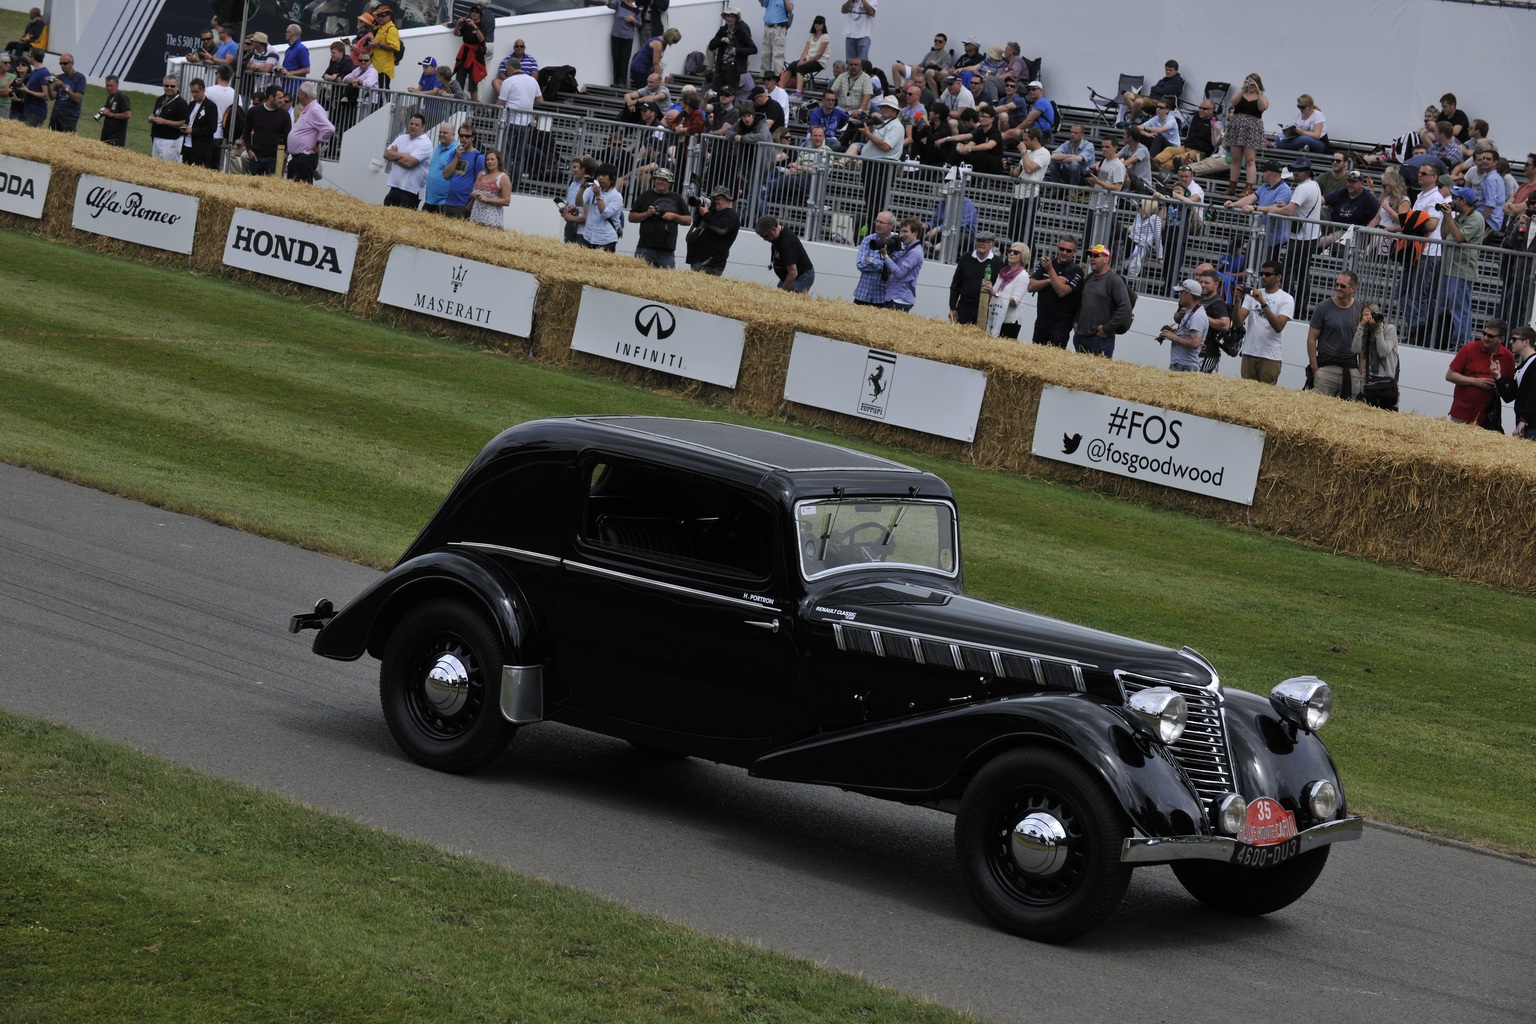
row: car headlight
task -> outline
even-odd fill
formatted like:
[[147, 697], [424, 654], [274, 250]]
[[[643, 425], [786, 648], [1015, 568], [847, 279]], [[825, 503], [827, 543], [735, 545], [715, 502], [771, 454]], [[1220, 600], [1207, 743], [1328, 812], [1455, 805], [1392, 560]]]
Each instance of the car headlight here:
[[1339, 796], [1337, 788], [1332, 782], [1324, 780], [1313, 782], [1307, 787], [1305, 794], [1308, 807], [1316, 820], [1327, 821], [1332, 819], [1339, 806]]
[[1226, 835], [1236, 835], [1245, 823], [1247, 811], [1247, 802], [1238, 794], [1228, 794], [1213, 801], [1213, 823], [1216, 829]]
[[1188, 707], [1185, 698], [1168, 687], [1153, 687], [1133, 693], [1127, 703], [1130, 710], [1149, 726], [1160, 741], [1165, 744], [1174, 744], [1183, 736], [1188, 720]]
[[1270, 695], [1271, 704], [1282, 718], [1310, 732], [1318, 731], [1328, 720], [1331, 711], [1332, 693], [1328, 684], [1314, 676], [1304, 676], [1288, 679], [1275, 686]]

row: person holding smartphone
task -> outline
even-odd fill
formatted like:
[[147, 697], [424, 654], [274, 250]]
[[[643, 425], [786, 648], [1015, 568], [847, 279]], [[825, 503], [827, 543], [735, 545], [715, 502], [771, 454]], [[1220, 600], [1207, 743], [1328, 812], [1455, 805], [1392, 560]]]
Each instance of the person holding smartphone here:
[[424, 205], [428, 211], [459, 219], [467, 219], [469, 215], [469, 202], [476, 178], [485, 171], [484, 157], [476, 147], [476, 131], [466, 120], [456, 128], [456, 145], [443, 164], [439, 176], [447, 185], [443, 203]]

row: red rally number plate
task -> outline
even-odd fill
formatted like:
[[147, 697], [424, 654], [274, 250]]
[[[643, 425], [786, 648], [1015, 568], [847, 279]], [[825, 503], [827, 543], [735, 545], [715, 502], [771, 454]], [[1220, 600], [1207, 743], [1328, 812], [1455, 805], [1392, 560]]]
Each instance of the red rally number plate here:
[[1256, 867], [1273, 866], [1291, 858], [1299, 851], [1300, 844], [1294, 815], [1273, 799], [1261, 796], [1248, 806], [1244, 824], [1236, 836], [1239, 846], [1233, 851], [1232, 863]]

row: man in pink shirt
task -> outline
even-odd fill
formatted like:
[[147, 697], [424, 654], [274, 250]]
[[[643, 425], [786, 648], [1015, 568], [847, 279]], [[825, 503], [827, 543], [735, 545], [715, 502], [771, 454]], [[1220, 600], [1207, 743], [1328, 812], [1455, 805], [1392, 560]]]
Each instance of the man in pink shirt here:
[[319, 162], [319, 149], [335, 134], [335, 128], [317, 98], [317, 86], [310, 80], [300, 86], [297, 94], [298, 110], [293, 127], [288, 134], [287, 143], [289, 154], [287, 177], [291, 180], [314, 183]]

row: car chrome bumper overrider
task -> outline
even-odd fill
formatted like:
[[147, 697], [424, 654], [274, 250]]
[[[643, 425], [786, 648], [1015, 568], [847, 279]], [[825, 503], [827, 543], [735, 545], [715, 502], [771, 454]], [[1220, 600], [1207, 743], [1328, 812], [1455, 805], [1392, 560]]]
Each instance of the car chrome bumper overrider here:
[[[1120, 858], [1122, 862], [1138, 864], [1165, 863], [1183, 860], [1207, 860], [1230, 861], [1240, 844], [1233, 838], [1222, 836], [1179, 836], [1152, 838], [1128, 838], [1124, 842]], [[1364, 818], [1353, 816], [1312, 827], [1297, 834], [1301, 851], [1338, 842], [1361, 839]]]

